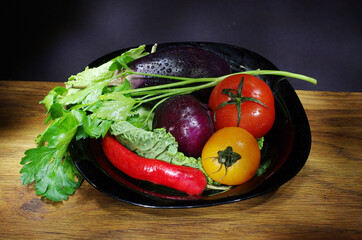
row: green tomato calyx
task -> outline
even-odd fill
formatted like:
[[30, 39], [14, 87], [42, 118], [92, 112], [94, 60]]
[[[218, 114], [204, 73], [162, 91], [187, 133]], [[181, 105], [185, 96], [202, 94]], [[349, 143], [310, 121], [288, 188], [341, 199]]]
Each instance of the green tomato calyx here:
[[225, 174], [222, 178], [227, 174], [227, 169], [237, 162], [240, 158], [241, 160], [241, 155], [233, 151], [231, 146], [228, 146], [225, 150], [221, 150], [216, 153], [218, 153], [218, 157], [217, 158], [220, 165], [220, 168], [215, 172], [219, 172], [221, 170], [222, 166], [225, 166]]

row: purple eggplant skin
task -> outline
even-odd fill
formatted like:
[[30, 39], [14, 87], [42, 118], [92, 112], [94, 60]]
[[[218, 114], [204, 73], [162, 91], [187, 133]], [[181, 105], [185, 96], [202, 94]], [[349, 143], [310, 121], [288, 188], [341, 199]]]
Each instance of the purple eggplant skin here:
[[178, 95], [170, 98], [161, 104], [156, 108], [153, 123], [153, 128], [164, 128], [173, 135], [179, 146], [179, 151], [183, 152], [187, 156], [196, 157], [194, 158], [200, 157], [204, 145], [214, 132], [214, 126], [212, 120], [210, 111], [207, 106], [191, 95]]
[[[231, 73], [231, 69], [228, 63], [223, 58], [212, 52], [201, 48], [185, 46], [181, 46], [177, 47], [173, 47], [162, 49], [138, 59], [137, 59], [129, 66], [131, 70], [138, 72], [162, 75], [194, 78], [213, 77], [217, 77], [229, 74]], [[146, 76], [132, 75], [128, 77], [132, 88], [137, 88], [157, 85], [169, 83], [175, 81], [165, 79]]]

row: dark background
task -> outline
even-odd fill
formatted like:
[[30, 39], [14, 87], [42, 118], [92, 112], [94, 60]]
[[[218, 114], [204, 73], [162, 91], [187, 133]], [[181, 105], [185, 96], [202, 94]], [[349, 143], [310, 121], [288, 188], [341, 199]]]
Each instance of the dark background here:
[[186, 41], [206, 41], [227, 43], [249, 49], [267, 58], [280, 69], [303, 74], [316, 78], [319, 82], [316, 86], [298, 80], [290, 79], [295, 89], [331, 91], [362, 91], [361, 82], [362, 64], [362, 2], [358, 0], [330, 1], [307, 0], [301, 1], [209, 0], [185, 0], [181, 1], [165, 0], [160, 1], [142, 0], [127, 0], [81, 1], [70, 0], [56, 1], [15, 1], [2, 7], [2, 49], [3, 64], [2, 62], [0, 80], [66, 81], [69, 76], [83, 70], [86, 65], [100, 56], [119, 49], [145, 44]]

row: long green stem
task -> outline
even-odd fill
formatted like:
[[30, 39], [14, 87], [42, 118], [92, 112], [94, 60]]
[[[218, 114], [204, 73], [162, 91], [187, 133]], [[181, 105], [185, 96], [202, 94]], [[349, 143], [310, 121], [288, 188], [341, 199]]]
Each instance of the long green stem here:
[[[121, 91], [120, 93], [125, 94], [129, 94], [134, 97], [142, 96], [144, 97], [137, 98], [138, 103], [137, 106], [141, 105], [143, 103], [151, 102], [156, 100], [160, 100], [157, 105], [164, 101], [171, 96], [178, 95], [187, 94], [203, 89], [216, 86], [220, 82], [226, 78], [232, 76], [240, 74], [261, 75], [274, 75], [294, 78], [306, 81], [314, 84], [318, 83], [316, 79], [303, 75], [284, 71], [272, 70], [254, 70], [235, 73], [230, 74], [219, 77], [205, 78], [194, 78], [180, 77], [160, 75], [147, 73], [135, 72], [131, 70], [126, 70], [127, 76], [131, 75], [152, 76], [150, 77], [164, 78], [173, 80], [177, 80], [176, 82], [147, 87], [140, 88]], [[198, 85], [194, 84], [198, 83]]]
[[143, 124], [142, 123], [142, 127], [144, 127], [146, 125], [150, 118], [153, 113], [158, 106], [168, 99], [168, 97], [166, 97], [164, 98], [154, 105], [148, 114]]
[[[181, 88], [176, 88], [178, 90], [187, 92], [191, 91], [195, 91], [215, 86], [221, 81], [226, 78], [234, 75], [241, 74], [239, 73], [234, 73], [220, 77], [214, 78], [202, 78], [196, 79], [180, 77], [176, 77], [151, 74], [152, 76], [157, 77], [162, 77], [180, 80], [180, 82], [155, 86], [136, 89], [128, 90], [123, 93], [129, 93], [133, 96], [137, 96], [141, 95], [150, 94], [155, 95], [175, 91], [174, 87], [189, 85], [194, 83], [207, 82], [196, 86], [192, 86]], [[251, 71], [242, 72], [245, 74], [256, 75], [276, 75], [296, 78], [310, 82], [316, 85], [317, 81], [313, 78], [312, 78], [299, 74], [292, 73], [283, 71], [271, 70], [253, 70]], [[144, 74], [142, 73], [138, 73], [139, 75]]]
[[153, 96], [153, 95], [145, 95], [148, 97], [146, 98], [135, 99], [138, 101], [138, 100], [143, 103], [151, 102], [156, 100], [161, 99], [172, 96], [177, 95], [187, 94], [193, 92], [191, 91], [187, 91], [183, 89], [169, 89], [173, 91], [167, 91], [163, 93], [155, 94], [154, 93], [154, 97], [150, 97]]
[[241, 72], [234, 73], [214, 78], [215, 77], [207, 78], [194, 78], [180, 77], [161, 75], [146, 73], [145, 73], [136, 72], [128, 70], [127, 72], [132, 75], [133, 74], [141, 75], [146, 76], [150, 76], [160, 78], [165, 78], [175, 80], [185, 81], [196, 80], [196, 82], [207, 82], [214, 81], [218, 82], [230, 76], [241, 74], [260, 75], [275, 75], [282, 76], [299, 79], [302, 80], [309, 82], [313, 84], [317, 84], [317, 80], [313, 78], [300, 74], [293, 73], [285, 71], [275, 70], [264, 70], [256, 69], [258, 70], [253, 70]]
[[[125, 90], [118, 92], [124, 94], [129, 94], [133, 97], [141, 96], [136, 98], [137, 104], [134, 106], [138, 107], [144, 103], [151, 102], [157, 100], [163, 101], [171, 96], [177, 95], [188, 94], [200, 90], [216, 86], [220, 82], [226, 78], [231, 76], [240, 74], [261, 75], [275, 75], [289, 77], [299, 79], [315, 84], [317, 83], [317, 80], [304, 75], [284, 71], [272, 70], [254, 70], [235, 73], [230, 74], [219, 77], [201, 78], [194, 78], [180, 77], [160, 75], [147, 73], [135, 72], [131, 70], [127, 70], [120, 74], [109, 79], [110, 81], [122, 75], [125, 76], [134, 75], [149, 76], [153, 77], [169, 79], [173, 80], [177, 80], [176, 82], [141, 88]], [[74, 106], [78, 108], [85, 107], [90, 104], [87, 104]]]
[[[151, 91], [153, 92], [156, 90], [164, 89], [168, 89], [181, 86], [197, 83], [204, 82], [210, 82], [210, 80], [215, 80], [215, 78], [200, 78], [196, 79], [190, 78], [186, 78], [181, 81], [172, 83], [164, 84], [153, 86], [140, 88], [132, 89], [121, 91], [122, 94], [131, 94], [129, 93], [136, 95], [137, 92], [141, 92], [143, 93], [147, 91]], [[166, 76], [160, 75], [155, 75], [161, 78], [164, 78], [171, 79]], [[143, 94], [139, 94], [137, 95], [141, 95]]]
[[227, 75], [228, 76], [236, 75], [239, 74], [244, 73], [242, 74], [259, 75], [275, 75], [282, 76], [299, 79], [305, 81], [309, 82], [315, 85], [316, 83], [317, 85], [317, 80], [313, 78], [300, 74], [293, 73], [285, 71], [273, 70], [261, 70], [257, 69], [259, 70], [252, 70], [239, 73], [235, 73]]
[[182, 86], [205, 82], [211, 84], [202, 84], [200, 85], [187, 87], [187, 90], [195, 91], [209, 87], [215, 86], [224, 79], [231, 76], [240, 74], [261, 75], [275, 75], [289, 77], [298, 79], [306, 81], [317, 85], [317, 80], [313, 78], [303, 75], [284, 71], [274, 70], [261, 70], [257, 69], [259, 70], [254, 70], [242, 72], [234, 73], [226, 75], [220, 77], [206, 78], [196, 78], [178, 77], [161, 75], [145, 73], [135, 72], [130, 70], [126, 70], [129, 75], [137, 74], [135, 75], [153, 76], [151, 77], [164, 78], [174, 80], [179, 80], [173, 83], [163, 84], [155, 86], [146, 87], [122, 91], [123, 94], [131, 94], [134, 96], [148, 94], [161, 94], [170, 91], [174, 91], [169, 88], [176, 88]]
[[214, 81], [215, 78], [214, 77], [206, 78], [195, 78], [181, 77], [173, 76], [163, 75], [153, 74], [149, 73], [135, 72], [131, 70], [127, 70], [126, 73], [130, 75], [136, 75], [147, 76], [159, 78], [164, 78], [173, 80], [186, 81], [194, 81], [198, 82], [209, 81]]

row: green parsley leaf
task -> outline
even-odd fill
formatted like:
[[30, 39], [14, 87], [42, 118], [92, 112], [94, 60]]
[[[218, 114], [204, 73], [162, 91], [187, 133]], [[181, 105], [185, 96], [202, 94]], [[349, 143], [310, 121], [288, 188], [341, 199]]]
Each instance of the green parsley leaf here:
[[21, 174], [22, 172], [21, 178], [23, 186], [24, 185], [30, 183], [31, 183], [36, 179], [41, 179], [41, 174], [42, 176], [45, 170], [46, 172], [46, 164], [49, 163], [57, 149], [55, 148], [51, 148], [43, 146], [42, 147], [34, 148], [30, 149], [25, 152], [25, 158], [24, 156], [19, 164], [24, 165], [20, 171]]
[[62, 105], [58, 103], [53, 103], [50, 107], [49, 112], [48, 110], [49, 115], [47, 119], [46, 118], [46, 123], [49, 123], [51, 119], [52, 120], [62, 117], [66, 112], [66, 111]]
[[39, 103], [43, 103], [48, 111], [49, 111], [53, 103], [60, 97], [64, 95], [67, 91], [67, 89], [63, 87], [57, 86], [59, 87], [56, 87], [48, 93], [48, 95]]
[[108, 79], [103, 81], [95, 83], [91, 85], [84, 89], [82, 89], [70, 95], [66, 95], [66, 96], [59, 100], [59, 103], [63, 105], [67, 105], [83, 103], [88, 103], [96, 101], [101, 94], [102, 94], [104, 89], [110, 80], [111, 79]]
[[129, 81], [130, 80], [124, 79], [123, 83], [117, 86], [113, 87], [111, 92], [118, 92], [126, 90], [130, 90], [131, 89], [131, 85]]
[[[102, 120], [98, 118], [92, 118], [87, 116], [85, 117], [84, 118], [82, 124], [84, 132], [82, 134], [86, 133], [89, 136], [93, 138], [99, 138], [100, 136], [104, 137], [108, 131], [112, 123], [112, 121], [106, 120]], [[78, 139], [81, 135], [82, 137], [81, 132], [78, 135], [77, 133], [77, 137]]]
[[134, 60], [147, 55], [150, 53], [146, 52], [145, 51], [145, 45], [143, 45], [137, 48], [131, 49], [127, 51], [118, 57], [114, 58], [112, 61], [112, 63], [109, 68], [109, 71], [122, 70], [122, 68], [127, 69], [129, 69], [128, 64], [134, 61]]
[[115, 77], [117, 67], [110, 71], [110, 66], [114, 63], [124, 66], [137, 58], [149, 54], [144, 51], [145, 45], [138, 48], [128, 51], [118, 58], [95, 68], [86, 67], [84, 71], [70, 77], [66, 83], [68, 88], [60, 87], [54, 88], [40, 103], [44, 104], [48, 115], [46, 122], [48, 126], [45, 131], [37, 136], [36, 141], [37, 147], [27, 150], [21, 161], [22, 168], [20, 169], [22, 184], [27, 184], [35, 182], [36, 194], [53, 201], [61, 201], [67, 199], [80, 185], [83, 179], [75, 167], [71, 158], [73, 149], [70, 146], [71, 141], [83, 139], [90, 137], [94, 138], [98, 138], [105, 135], [110, 127], [115, 121], [126, 120], [136, 102], [130, 96], [125, 96], [118, 92], [131, 89], [130, 83], [127, 79], [120, 85], [113, 87], [107, 87], [108, 83]]
[[[59, 201], [68, 199], [69, 195], [73, 194], [75, 192], [75, 188], [79, 187], [82, 179], [79, 174], [75, 174], [74, 171], [73, 163], [69, 157], [65, 157], [63, 161], [60, 159], [53, 159], [53, 161], [48, 164], [47, 171], [39, 181], [35, 184], [36, 194], [41, 195], [41, 196], [53, 201]], [[75, 177], [79, 177], [77, 182]]]
[[[83, 114], [76, 110], [66, 112], [61, 118], [54, 119], [44, 133], [37, 138], [37, 140], [42, 146], [25, 151], [26, 156], [21, 160], [21, 164], [24, 165], [20, 171], [23, 185], [36, 181], [35, 187], [37, 194], [54, 201], [60, 201], [68, 198], [68, 194], [73, 194], [75, 190], [79, 186], [82, 179], [81, 176], [73, 165], [73, 163], [69, 157], [67, 149], [71, 141], [75, 136]], [[74, 180], [77, 175], [78, 181]]]
[[92, 68], [87, 67], [81, 72], [76, 75], [72, 75], [65, 84], [71, 87], [79, 88], [83, 88], [92, 84], [95, 83], [99, 82], [112, 78], [114, 74], [114, 71], [109, 70], [110, 65], [111, 67], [112, 61], [110, 61], [103, 64], [98, 67]]
[[61, 158], [57, 157], [60, 151], [64, 152], [66, 148], [60, 150], [53, 148], [43, 146], [41, 147], [30, 149], [25, 152], [25, 157], [21, 159], [21, 164], [25, 166], [20, 170], [22, 183], [24, 185], [36, 181], [35, 188], [37, 194], [50, 200], [57, 201], [68, 199], [68, 194], [73, 194], [76, 188], [78, 188], [82, 180], [82, 176], [78, 172], [69, 157]]
[[140, 128], [142, 128], [146, 130], [152, 130], [152, 125], [154, 114], [155, 113], [151, 112], [151, 107], [146, 105], [141, 105], [131, 112], [129, 116], [127, 117], [126, 121], [130, 123], [134, 126]]
[[85, 130], [83, 125], [80, 125], [78, 128], [75, 138], [76, 141], [78, 141], [82, 139], [86, 139], [90, 136], [89, 135]]
[[70, 142], [74, 136], [77, 130], [79, 123], [77, 116], [74, 115], [76, 111], [72, 110], [74, 111], [69, 112], [64, 116], [55, 120], [50, 127], [47, 128], [43, 135], [43, 141], [48, 142], [48, 146], [51, 147], [55, 147], [59, 149], [65, 145], [67, 146]]
[[110, 101], [105, 101], [100, 105], [98, 109], [95, 110], [93, 114], [91, 114], [91, 117], [95, 118], [99, 118], [105, 120], [109, 120], [117, 122], [124, 120], [127, 118], [132, 108], [136, 102], [133, 98], [124, 96], [123, 94], [119, 94], [118, 92], [113, 92], [100, 97], [100, 99], [104, 100], [108, 100]]

